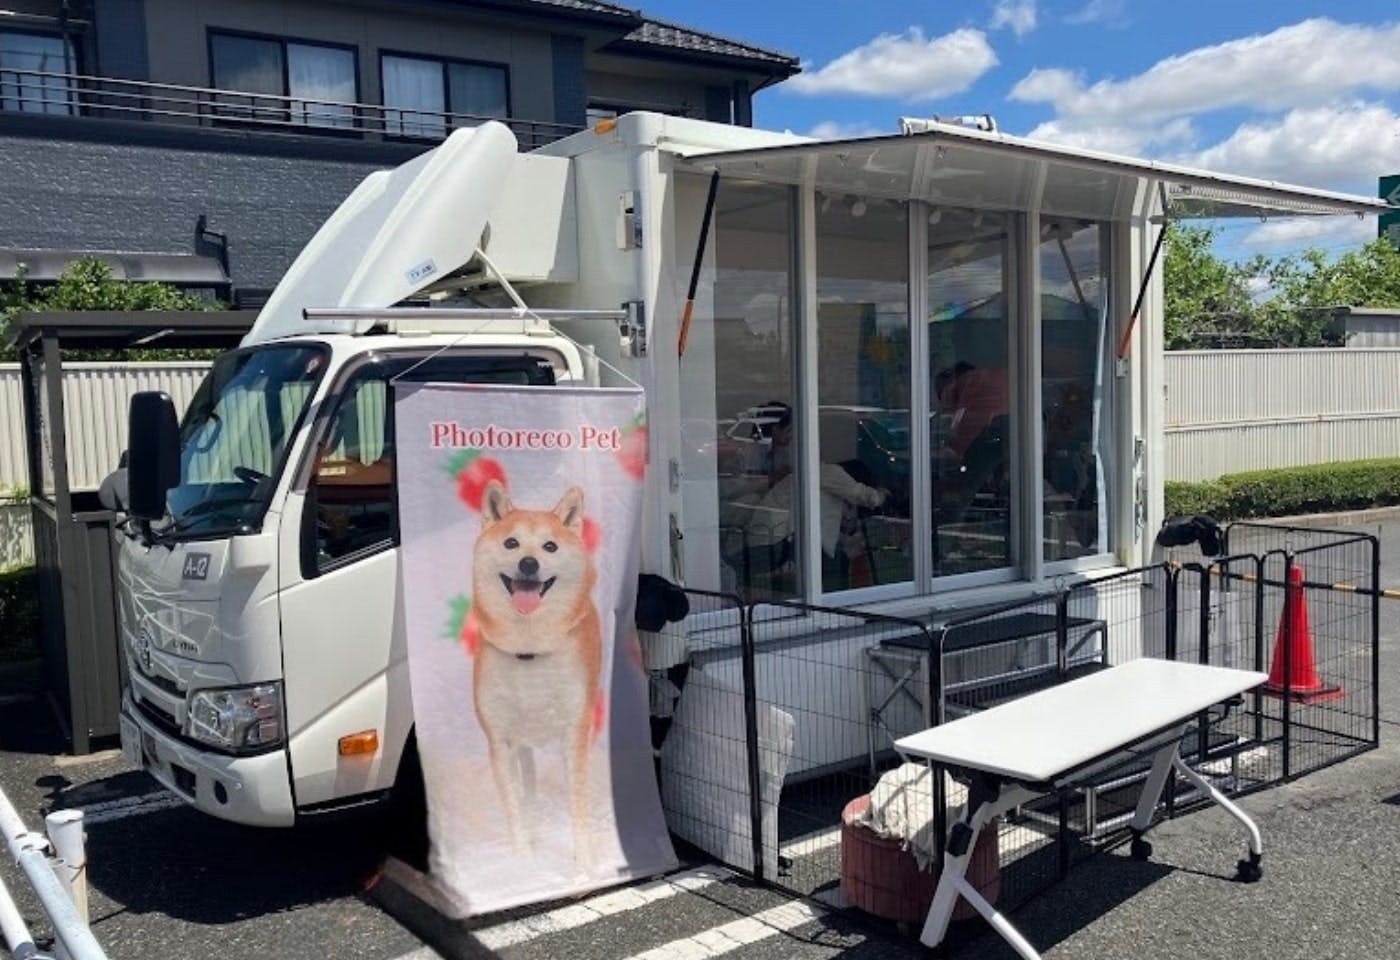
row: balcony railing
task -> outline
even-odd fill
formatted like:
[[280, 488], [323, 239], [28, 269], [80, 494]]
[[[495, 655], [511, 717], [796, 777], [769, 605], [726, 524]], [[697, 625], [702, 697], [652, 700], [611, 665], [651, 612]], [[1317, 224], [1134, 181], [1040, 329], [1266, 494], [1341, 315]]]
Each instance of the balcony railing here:
[[0, 111], [52, 115], [85, 116], [170, 123], [219, 128], [250, 129], [283, 134], [337, 136], [376, 141], [419, 143], [439, 141], [456, 128], [473, 126], [495, 118], [511, 127], [523, 149], [532, 149], [583, 129], [576, 126], [545, 121], [490, 117], [300, 97], [292, 97], [6, 67], [0, 70]]

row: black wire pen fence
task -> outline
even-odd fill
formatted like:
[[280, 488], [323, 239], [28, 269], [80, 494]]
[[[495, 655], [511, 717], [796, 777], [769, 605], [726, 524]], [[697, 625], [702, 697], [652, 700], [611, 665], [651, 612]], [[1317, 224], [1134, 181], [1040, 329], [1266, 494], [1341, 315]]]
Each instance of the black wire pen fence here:
[[[1240, 796], [1290, 780], [1372, 749], [1379, 744], [1378, 663], [1379, 547], [1373, 536], [1239, 523], [1227, 531], [1224, 556], [1174, 558], [1154, 566], [1063, 584], [1028, 599], [988, 608], [897, 617], [862, 611], [691, 590], [689, 616], [652, 641], [683, 646], [682, 665], [655, 676], [653, 709], [663, 803], [674, 836], [758, 880], [822, 902], [918, 929], [937, 881], [948, 827], [966, 800], [966, 787], [940, 768], [905, 760], [894, 745], [901, 737], [1142, 656], [1259, 670], [1270, 679], [1238, 701], [1202, 713], [1183, 735], [1180, 755], [1226, 796]], [[981, 833], [967, 878], [1000, 910], [1014, 909], [1064, 876], [1076, 863], [1124, 839], [1151, 757], [1146, 753], [1073, 788], [1014, 809]], [[1157, 816], [1174, 817], [1207, 800], [1183, 778], [1169, 783]], [[971, 916], [971, 908], [960, 902], [955, 918]]]

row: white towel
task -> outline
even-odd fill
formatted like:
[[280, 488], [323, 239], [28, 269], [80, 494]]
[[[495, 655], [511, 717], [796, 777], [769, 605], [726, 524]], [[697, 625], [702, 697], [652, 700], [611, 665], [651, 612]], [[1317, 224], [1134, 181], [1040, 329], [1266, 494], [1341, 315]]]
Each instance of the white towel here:
[[[937, 855], [936, 829], [933, 814], [933, 791], [929, 768], [926, 764], [909, 762], [889, 771], [880, 777], [870, 794], [871, 802], [866, 812], [856, 820], [858, 824], [871, 830], [879, 836], [900, 841], [902, 849], [912, 852], [920, 869], [927, 869]], [[966, 799], [966, 787], [945, 776], [945, 792], [949, 823], [961, 816]]]

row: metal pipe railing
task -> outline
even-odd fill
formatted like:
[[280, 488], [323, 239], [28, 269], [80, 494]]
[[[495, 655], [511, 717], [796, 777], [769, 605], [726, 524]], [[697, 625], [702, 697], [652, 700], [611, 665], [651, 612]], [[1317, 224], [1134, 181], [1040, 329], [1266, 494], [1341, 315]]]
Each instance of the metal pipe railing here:
[[309, 97], [249, 92], [79, 74], [6, 67], [0, 70], [0, 110], [27, 112], [79, 114], [85, 112], [263, 127], [285, 131], [338, 134], [353, 133], [420, 139], [442, 139], [454, 128], [495, 120], [506, 124], [533, 147], [579, 131], [579, 126], [541, 120], [496, 117]]
[[[0, 829], [4, 834], [8, 850], [34, 890], [53, 928], [57, 953], [68, 960], [109, 960], [91, 931], [85, 914], [86, 888], [84, 879], [81, 893], [83, 908], [78, 905], [79, 889], [61, 879], [55, 867], [81, 876], [85, 871], [80, 812], [71, 812], [61, 818], [64, 846], [69, 856], [79, 858], [77, 863], [67, 864], [49, 857], [50, 842], [42, 835], [28, 830], [7, 796], [0, 789]], [[23, 956], [40, 957], [13, 903], [11, 896], [0, 879], [0, 919], [11, 950], [19, 958], [21, 948], [29, 951]]]

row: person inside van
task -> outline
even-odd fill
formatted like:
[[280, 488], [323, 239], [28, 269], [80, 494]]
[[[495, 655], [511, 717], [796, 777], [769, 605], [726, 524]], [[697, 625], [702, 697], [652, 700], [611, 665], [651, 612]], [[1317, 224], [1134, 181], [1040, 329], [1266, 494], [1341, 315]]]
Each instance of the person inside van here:
[[[794, 467], [793, 431], [791, 410], [786, 404], [774, 403], [767, 406], [777, 414], [777, 421], [772, 427], [769, 484], [767, 490], [747, 502], [748, 513], [745, 524], [745, 544], [750, 570], [778, 570], [795, 559], [794, 518], [798, 493]], [[889, 497], [888, 491], [857, 481], [845, 466], [824, 462], [820, 466], [820, 522], [823, 557], [840, 568], [849, 556], [847, 548], [855, 545], [846, 532], [847, 521], [854, 510], [879, 509]]]
[[935, 378], [936, 395], [940, 410], [949, 416], [950, 423], [944, 446], [935, 454], [941, 489], [935, 490], [935, 501], [947, 508], [943, 522], [961, 522], [976, 497], [990, 486], [998, 491], [1004, 479], [1010, 451], [1009, 408], [1009, 385], [1006, 369], [976, 367], [964, 360], [942, 371]]

